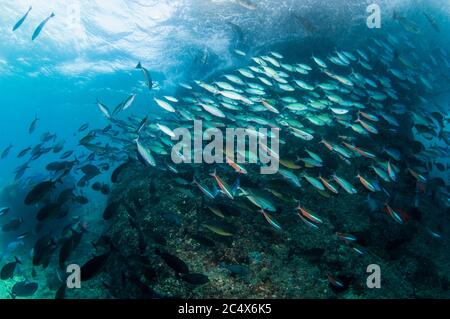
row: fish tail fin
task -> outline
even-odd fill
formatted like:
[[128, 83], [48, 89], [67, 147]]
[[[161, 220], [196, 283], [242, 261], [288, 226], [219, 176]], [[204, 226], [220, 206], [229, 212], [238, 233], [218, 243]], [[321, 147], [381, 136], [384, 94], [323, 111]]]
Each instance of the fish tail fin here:
[[217, 175], [216, 168], [215, 168], [213, 173], [208, 174], [213, 177], [216, 177]]
[[19, 257], [15, 256], [14, 258], [16, 262], [16, 263], [21, 264], [23, 264], [21, 260], [20, 261]]
[[138, 62], [138, 63], [135, 68], [137, 69], [141, 69], [142, 67], [141, 62]]

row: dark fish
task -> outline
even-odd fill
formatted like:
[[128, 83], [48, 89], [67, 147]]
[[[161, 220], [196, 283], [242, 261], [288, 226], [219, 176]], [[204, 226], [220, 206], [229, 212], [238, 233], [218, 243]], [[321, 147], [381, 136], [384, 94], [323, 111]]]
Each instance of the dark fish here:
[[2, 226], [2, 231], [5, 232], [14, 231], [18, 230], [21, 225], [22, 225], [24, 220], [23, 219], [21, 216], [20, 218], [16, 218], [12, 219]]
[[43, 265], [49, 260], [53, 253], [56, 249], [57, 246], [52, 237], [51, 234], [46, 234], [38, 239], [35, 244], [33, 250], [33, 255], [32, 262], [34, 266]]
[[31, 134], [35, 131], [37, 123], [39, 119], [36, 116], [35, 118], [31, 123], [28, 130], [29, 134]]
[[163, 259], [165, 263], [177, 273], [182, 274], [187, 274], [189, 273], [189, 269], [186, 263], [178, 257], [170, 254], [166, 252], [156, 249], [155, 252], [158, 255]]
[[314, 25], [308, 18], [294, 14], [295, 15], [293, 15], [296, 19], [302, 26], [307, 32], [307, 33], [312, 34], [317, 32], [317, 28]]
[[35, 30], [32, 36], [32, 41], [33, 41], [37, 38], [48, 21], [56, 15], [52, 12], [51, 15], [42, 21]]
[[118, 178], [122, 171], [128, 166], [130, 162], [128, 161], [120, 165], [116, 168], [114, 170], [112, 173], [111, 177], [111, 181], [112, 183], [116, 183], [118, 182]]
[[97, 182], [96, 182], [92, 184], [91, 188], [96, 191], [100, 191], [101, 190], [103, 185], [101, 184], [103, 183]]
[[230, 264], [220, 263], [220, 267], [226, 269], [234, 276], [245, 276], [249, 274], [250, 272], [250, 270], [248, 266], [244, 265], [234, 264]]
[[29, 13], [32, 9], [32, 6], [30, 6], [26, 13], [22, 16], [22, 18], [17, 21], [12, 30], [13, 32], [19, 28], [23, 23], [26, 19]]
[[22, 264], [22, 262], [16, 257], [15, 256], [15, 261], [9, 263], [3, 266], [0, 273], [0, 277], [2, 280], [6, 280], [12, 278], [14, 274], [17, 264]]
[[105, 133], [106, 133], [112, 129], [112, 125], [110, 124], [109, 124], [104, 128], [103, 128], [102, 132]]
[[94, 161], [95, 159], [95, 155], [97, 154], [94, 153], [93, 153], [89, 154], [89, 156], [85, 159], [88, 161]]
[[21, 178], [22, 178], [26, 171], [29, 167], [26, 162], [25, 164], [19, 167], [15, 170], [15, 181], [16, 181]]
[[110, 255], [111, 255], [111, 251], [107, 251], [109, 252], [94, 257], [90, 260], [85, 263], [81, 268], [81, 281], [86, 281], [94, 277], [100, 272], [102, 271], [108, 260]]
[[82, 195], [78, 195], [73, 197], [73, 201], [78, 203], [82, 205], [86, 205], [88, 202], [89, 204], [89, 202], [88, 198]]
[[110, 189], [108, 185], [107, 184], [103, 184], [102, 188], [101, 189], [101, 193], [104, 195], [108, 195], [110, 193]]
[[26, 155], [31, 149], [31, 147], [28, 147], [24, 149], [18, 153], [17, 157], [20, 158]]
[[6, 158], [9, 154], [10, 151], [13, 146], [11, 143], [9, 146], [5, 148], [1, 155], [1, 159], [2, 159]]
[[138, 128], [136, 132], [138, 134], [140, 133], [142, 129], [146, 127], [148, 123], [148, 117], [146, 117], [148, 116], [144, 117], [141, 121], [138, 126]]
[[85, 187], [88, 183], [91, 178], [89, 175], [85, 175], [77, 182], [77, 186], [80, 187]]
[[151, 90], [153, 85], [152, 80], [150, 74], [147, 69], [142, 66], [140, 62], [139, 62], [135, 68], [138, 69], [140, 69], [142, 71], [145, 81], [146, 84], [149, 89], [150, 90]]
[[0, 217], [6, 214], [11, 209], [8, 207], [4, 207], [0, 208]]
[[148, 234], [154, 242], [160, 245], [164, 245], [163, 246], [167, 244], [166, 240], [162, 234], [156, 231], [149, 231], [145, 233]]
[[73, 151], [71, 150], [69, 151], [67, 151], [62, 154], [60, 158], [63, 159], [65, 159], [69, 157], [73, 154]]
[[68, 161], [54, 162], [48, 163], [46, 167], [45, 168], [46, 170], [54, 172], [58, 172], [68, 170], [70, 170], [79, 162], [76, 160], [72, 161]]
[[55, 161], [57, 162], [52, 162], [46, 165], [46, 170], [50, 171], [54, 171], [57, 172], [66, 169], [68, 163], [71, 163], [67, 161]]
[[53, 146], [52, 151], [55, 155], [56, 154], [62, 151], [64, 147], [65, 141], [60, 141], [60, 142]]
[[30, 237], [31, 233], [32, 232], [28, 231], [26, 232], [25, 232], [17, 236], [16, 239], [19, 240], [24, 239]]
[[109, 170], [110, 167], [108, 163], [101, 163], [100, 165], [99, 163], [100, 169], [100, 170], [104, 172], [105, 171]]
[[41, 141], [44, 142], [44, 143], [56, 138], [56, 134], [52, 134], [49, 132], [45, 132], [41, 137]]
[[72, 229], [72, 233], [74, 233], [69, 238], [65, 239], [61, 247], [59, 255], [59, 266], [63, 269], [65, 263], [72, 253], [78, 246], [81, 240], [83, 232], [77, 232]]
[[127, 279], [137, 287], [141, 293], [140, 299], [141, 298], [145, 298], [143, 299], [152, 298], [150, 299], [157, 298], [161, 298], [161, 296], [148, 286], [144, 283], [136, 276], [135, 275], [129, 276], [125, 274], [124, 273], [124, 277]]
[[95, 133], [92, 133], [92, 132], [88, 134], [81, 139], [80, 139], [79, 143], [80, 145], [84, 145], [90, 143], [95, 137]]
[[145, 278], [149, 281], [154, 281], [157, 277], [157, 271], [153, 268], [151, 266], [145, 265], [142, 269], [142, 273], [144, 277]]
[[116, 216], [118, 212], [118, 210], [120, 206], [120, 202], [118, 200], [117, 202], [113, 202], [109, 204], [108, 205], [105, 209], [103, 213], [103, 219], [108, 220]]
[[59, 214], [61, 208], [61, 204], [57, 202], [55, 203], [51, 203], [47, 204], [41, 208], [38, 212], [36, 216], [37, 220], [41, 222], [49, 219], [56, 218]]
[[188, 273], [190, 274], [185, 274], [181, 276], [181, 279], [191, 284], [196, 285], [203, 285], [209, 282], [209, 278], [205, 275], [198, 273]]
[[441, 163], [437, 162], [434, 163], [436, 167], [439, 171], [445, 171], [446, 169], [445, 165]]
[[242, 30], [242, 28], [234, 23], [230, 22], [226, 22], [231, 28], [233, 31], [236, 37], [234, 38], [236, 38], [235, 42], [237, 46], [239, 46], [243, 44], [244, 40], [244, 33]]
[[26, 281], [18, 282], [14, 285], [12, 289], [11, 294], [13, 298], [18, 297], [29, 297], [33, 295], [37, 291], [38, 287], [38, 283], [25, 280]]
[[87, 164], [80, 168], [83, 173], [85, 174], [93, 177], [99, 175], [101, 173], [99, 169], [94, 165], [90, 164]]
[[61, 205], [74, 198], [73, 188], [68, 188], [63, 190], [62, 190], [58, 196], [57, 200], [55, 201]]
[[82, 132], [86, 130], [89, 126], [89, 125], [90, 124], [86, 123], [82, 125], [81, 125], [78, 130], [78, 132]]
[[434, 18], [429, 14], [427, 12], [423, 11], [423, 13], [426, 18], [430, 24], [434, 29], [436, 32], [440, 33], [440, 29]]
[[40, 183], [33, 187], [33, 188], [27, 195], [24, 202], [27, 205], [35, 204], [41, 200], [52, 191], [55, 187], [56, 181], [45, 181]]

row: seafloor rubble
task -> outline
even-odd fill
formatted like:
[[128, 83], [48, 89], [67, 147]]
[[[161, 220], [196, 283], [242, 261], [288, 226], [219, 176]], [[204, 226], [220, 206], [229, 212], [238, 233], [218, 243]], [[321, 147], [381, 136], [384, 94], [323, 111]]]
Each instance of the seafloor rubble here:
[[[196, 186], [190, 183], [193, 173], [176, 176], [164, 171], [143, 168], [139, 164], [128, 167], [121, 175], [120, 180], [113, 189], [109, 201], [121, 203], [108, 221], [110, 225], [103, 235], [112, 239], [114, 249], [103, 272], [93, 279], [83, 284], [83, 290], [66, 292], [68, 298], [88, 297], [103, 298], [164, 298], [171, 297], [196, 298], [450, 298], [449, 282], [450, 256], [448, 252], [448, 214], [438, 211], [425, 201], [421, 202], [420, 209], [410, 213], [406, 224], [399, 225], [380, 209], [371, 212], [365, 200], [367, 195], [363, 191], [355, 195], [340, 194], [336, 197], [327, 198], [307, 186], [298, 191], [275, 176], [267, 187], [277, 188], [285, 193], [285, 202], [274, 198], [278, 211], [270, 215], [283, 227], [280, 231], [273, 228], [253, 204], [243, 196], [231, 200], [221, 196], [212, 203], [204, 199]], [[179, 258], [187, 264], [190, 272], [205, 274], [210, 281], [205, 284], [188, 283], [161, 256], [161, 252], [166, 252]], [[301, 197], [302, 205], [317, 213], [325, 222], [317, 229], [312, 229], [302, 222], [295, 210], [296, 196]], [[378, 264], [381, 268], [381, 289], [369, 289], [366, 285], [367, 274], [366, 269], [369, 264]], [[336, 237], [335, 232], [351, 233], [358, 238], [356, 246], [362, 254], [356, 252], [352, 246]], [[431, 237], [426, 225], [438, 226], [444, 235], [441, 239]], [[255, 185], [256, 176], [252, 179], [242, 175], [240, 185]], [[224, 236], [210, 230], [206, 225], [215, 225], [229, 236]], [[330, 283], [329, 276], [345, 285], [338, 287]], [[207, 207], [212, 204], [221, 211], [215, 214]], [[412, 205], [405, 199], [403, 203], [405, 210]], [[205, 180], [211, 179], [206, 172], [200, 173]], [[400, 194], [395, 202], [402, 203]], [[287, 203], [286, 198], [291, 198], [293, 203]], [[98, 242], [100, 252], [102, 243]]]

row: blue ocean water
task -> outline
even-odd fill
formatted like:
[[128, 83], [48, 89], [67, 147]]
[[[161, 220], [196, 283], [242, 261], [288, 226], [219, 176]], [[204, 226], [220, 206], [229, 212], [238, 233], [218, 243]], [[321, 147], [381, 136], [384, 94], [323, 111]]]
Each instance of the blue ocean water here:
[[[281, 52], [285, 60], [311, 64], [311, 55], [326, 58], [341, 50], [355, 52], [356, 48], [368, 52], [369, 47], [376, 48], [381, 56], [389, 51], [375, 43], [380, 38], [401, 55], [410, 53], [419, 65], [406, 65], [420, 85], [419, 74], [431, 81], [432, 88], [423, 91], [425, 100], [417, 103], [438, 106], [445, 120], [443, 130], [446, 140], [416, 136], [427, 146], [438, 145], [442, 147], [438, 155], [432, 152], [426, 154], [429, 158], [428, 178], [437, 177], [445, 181], [446, 218], [448, 219], [448, 130], [447, 124], [450, 93], [449, 51], [450, 7], [447, 0], [419, 1], [377, 1], [381, 11], [381, 29], [369, 29], [366, 25], [367, 7], [372, 1], [321, 1], [275, 0], [253, 1], [242, 0], [106, 1], [0, 1], [0, 106], [0, 152], [12, 144], [9, 154], [0, 160], [0, 189], [13, 189], [4, 193], [0, 206], [16, 206], [1, 219], [25, 218], [20, 233], [27, 231], [33, 233], [19, 245], [18, 233], [0, 232], [0, 262], [2, 266], [16, 255], [25, 260], [30, 256], [38, 234], [34, 217], [22, 203], [23, 198], [35, 183], [56, 177], [45, 169], [46, 164], [59, 160], [64, 151], [74, 151], [69, 159], [86, 158], [91, 152], [78, 143], [91, 130], [104, 128], [111, 122], [102, 115], [97, 105], [98, 99], [111, 110], [132, 94], [136, 94], [135, 100], [123, 119], [130, 115], [141, 118], [148, 114], [152, 123], [168, 114], [156, 105], [153, 98], [165, 95], [183, 97], [179, 83], [195, 84], [195, 80], [207, 82], [217, 81], [225, 73], [250, 64], [249, 57], [264, 55], [271, 51]], [[89, 198], [89, 204], [72, 206], [70, 218], [81, 217], [91, 231], [88, 236], [92, 239], [100, 236], [107, 226], [100, 216], [110, 198], [88, 188], [77, 187], [75, 193]], [[33, 161], [28, 154], [21, 158], [16, 157], [19, 152], [40, 143], [46, 132], [55, 135], [52, 143], [65, 142], [61, 153], [48, 152]], [[149, 90], [140, 71], [135, 68], [139, 61], [151, 74], [154, 86]], [[0, 297], [7, 299], [12, 285], [21, 279], [0, 282]], [[36, 26], [53, 12], [56, 16], [49, 19], [36, 39], [31, 38]], [[47, 227], [46, 231], [57, 232], [69, 222], [62, 219]], [[55, 289], [46, 289], [43, 282], [37, 297], [53, 298]], [[32, 279], [30, 267], [25, 261], [18, 278]], [[19, 28], [12, 32], [13, 25], [26, 13], [30, 5], [32, 10]], [[29, 167], [21, 178], [16, 178], [15, 169], [26, 162]], [[112, 186], [109, 181], [111, 169], [94, 179]], [[125, 160], [123, 156], [118, 160], [112, 159], [108, 162], [112, 169]], [[89, 255], [90, 243], [86, 241], [80, 257]], [[29, 133], [30, 123], [37, 117], [35, 132]], [[424, 12], [433, 18], [439, 30], [429, 22]], [[78, 169], [71, 177], [77, 181], [82, 175]], [[443, 170], [434, 167], [436, 159], [445, 166]], [[79, 128], [86, 122], [89, 127], [80, 133]], [[247, 53], [245, 58], [236, 53], [236, 49]], [[394, 11], [403, 18], [393, 19]], [[398, 40], [389, 43], [389, 35]], [[411, 23], [420, 30], [411, 30]]]

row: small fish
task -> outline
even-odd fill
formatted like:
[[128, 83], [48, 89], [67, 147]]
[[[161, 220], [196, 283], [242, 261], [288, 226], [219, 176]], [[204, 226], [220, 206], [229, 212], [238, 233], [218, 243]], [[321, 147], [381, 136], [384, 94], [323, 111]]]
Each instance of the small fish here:
[[231, 228], [230, 225], [223, 223], [210, 222], [203, 225], [205, 227], [212, 232], [218, 235], [226, 237], [230, 237], [234, 236], [234, 232]]
[[193, 184], [197, 185], [198, 187], [202, 192], [205, 195], [209, 198], [211, 199], [215, 199], [215, 198], [220, 191], [219, 189], [214, 190], [216, 191], [211, 192], [207, 187], [200, 184], [194, 177]]
[[30, 192], [27, 195], [24, 201], [25, 205], [31, 205], [36, 203], [40, 201], [55, 188], [56, 182], [61, 182], [59, 179], [55, 181], [45, 181], [38, 184], [34, 186]]
[[392, 181], [396, 181], [396, 175], [394, 170], [391, 165], [390, 160], [389, 162], [388, 160], [387, 165], [388, 174]]
[[426, 183], [426, 181], [427, 181], [425, 177], [408, 167], [407, 169], [416, 180], [422, 183]]
[[106, 264], [111, 254], [111, 251], [109, 251], [105, 253], [94, 257], [85, 263], [81, 268], [81, 281], [87, 281], [91, 279], [101, 272]]
[[156, 124], [156, 125], [162, 132], [166, 134], [172, 138], [174, 138], [176, 136], [174, 132], [168, 127], [164, 125], [160, 124]]
[[321, 191], [324, 191], [325, 189], [324, 185], [317, 179], [305, 173], [303, 173], [303, 176], [312, 186]]
[[306, 209], [299, 205], [297, 208], [299, 211], [300, 218], [301, 217], [305, 217], [311, 222], [315, 224], [322, 224], [323, 222], [322, 220], [310, 211]]
[[0, 210], [0, 217], [5, 215], [10, 209], [9, 207], [1, 207]]
[[163, 100], [157, 99], [159, 98], [154, 98], [154, 100], [158, 106], [159, 106], [169, 112], [175, 112], [175, 110], [172, 105], [167, 102]]
[[337, 188], [327, 180], [321, 176], [319, 176], [320, 181], [322, 182], [327, 189], [336, 194], [340, 193], [339, 192]]
[[17, 21], [12, 30], [13, 32], [19, 28], [23, 23], [26, 19], [28, 15], [32, 9], [32, 6], [30, 6], [26, 13], [22, 16], [22, 18]]
[[336, 232], [336, 236], [340, 239], [348, 242], [353, 242], [357, 240], [357, 238], [353, 235], [344, 233]]
[[331, 285], [336, 288], [340, 289], [344, 288], [344, 285], [341, 281], [330, 275], [328, 275], [328, 281], [330, 284]]
[[372, 192], [375, 192], [377, 190], [375, 186], [373, 185], [366, 179], [359, 174], [358, 173], [356, 177], [358, 178], [365, 188]]
[[1, 159], [2, 159], [6, 158], [9, 154], [10, 151], [13, 146], [11, 143], [10, 145], [6, 147], [3, 151], [1, 155]]
[[139, 61], [135, 68], [138, 69], [140, 69], [142, 71], [145, 81], [145, 83], [149, 90], [152, 90], [153, 84], [152, 79], [148, 70], [141, 65], [141, 61], [140, 63]]
[[267, 222], [277, 230], [281, 230], [282, 229], [280, 225], [275, 221], [273, 219], [270, 215], [263, 210], [261, 208], [261, 212], [265, 218]]
[[358, 122], [359, 122], [366, 131], [373, 134], [377, 134], [379, 133], [377, 128], [374, 126], [362, 120], [358, 117], [359, 118], [355, 121]]
[[29, 127], [29, 131], [28, 129], [29, 134], [31, 134], [35, 131], [37, 122], [38, 122], [39, 118], [35, 117], [35, 118], [31, 123]]
[[228, 164], [238, 173], [243, 174], [247, 174], [247, 170], [245, 168], [234, 161], [227, 156], [226, 155], [225, 159], [227, 163]]
[[204, 285], [208, 283], [209, 282], [209, 278], [206, 275], [198, 273], [188, 273], [190, 274], [185, 274], [181, 276], [181, 279], [193, 285]]
[[0, 272], [0, 277], [2, 280], [6, 280], [11, 278], [14, 276], [14, 272], [18, 264], [22, 264], [22, 262], [16, 257], [15, 256], [15, 260], [3, 266]]
[[97, 99], [97, 102], [96, 103], [100, 110], [104, 115], [107, 119], [111, 119], [111, 116], [110, 111], [109, 111], [107, 106], [102, 103]]
[[233, 199], [234, 199], [234, 197], [231, 189], [228, 184], [224, 181], [217, 175], [216, 170], [214, 170], [214, 172], [210, 174], [213, 178], [214, 177], [218, 185], [221, 190], [228, 198]]
[[56, 15], [52, 12], [49, 17], [48, 17], [41, 22], [35, 30], [32, 36], [32, 41], [33, 41], [37, 38], [48, 21]]
[[137, 148], [138, 157], [145, 165], [156, 166], [156, 162], [154, 158], [149, 149], [145, 148], [139, 141], [137, 138], [135, 141]]
[[399, 213], [398, 213], [393, 209], [390, 207], [388, 203], [385, 203], [385, 209], [389, 216], [391, 216], [396, 222], [400, 224], [404, 224], [404, 221]]
[[178, 257], [169, 253], [159, 250], [161, 249], [155, 249], [155, 254], [159, 255], [169, 267], [173, 269], [177, 274], [181, 274], [185, 275], [189, 273], [189, 268], [187, 264], [182, 260]]
[[30, 297], [34, 295], [38, 288], [38, 283], [29, 281], [30, 280], [24, 280], [26, 281], [16, 282], [12, 288], [11, 293], [11, 294], [13, 298], [20, 297]]
[[352, 194], [356, 194], [357, 192], [357, 191], [354, 187], [354, 186], [344, 179], [334, 174], [333, 177], [333, 178], [347, 193]]

